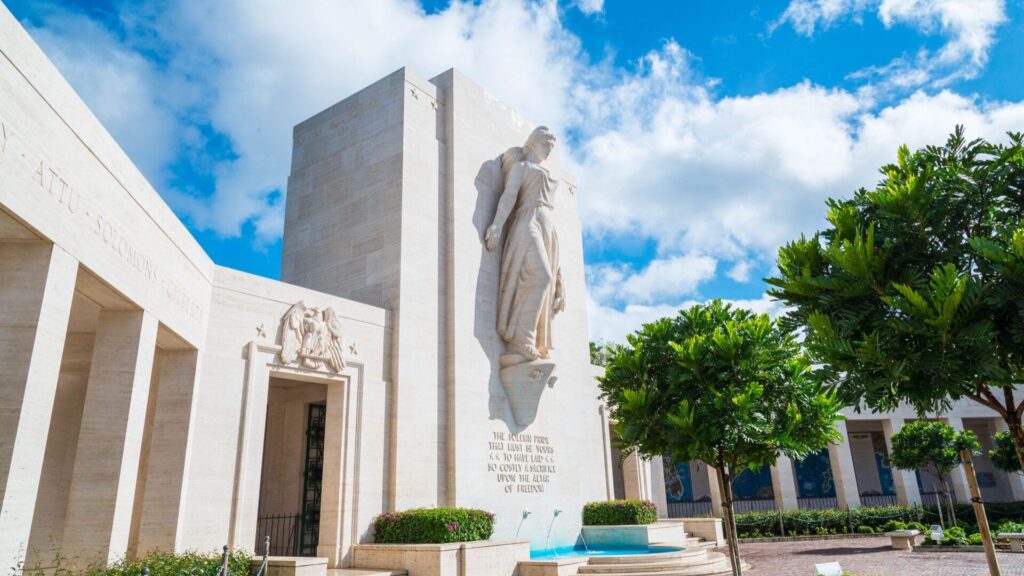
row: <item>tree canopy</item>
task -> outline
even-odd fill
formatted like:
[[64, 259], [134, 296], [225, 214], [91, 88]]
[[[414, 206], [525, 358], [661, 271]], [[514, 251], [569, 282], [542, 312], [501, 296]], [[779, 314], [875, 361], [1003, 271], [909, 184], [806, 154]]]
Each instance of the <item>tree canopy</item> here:
[[650, 456], [670, 455], [674, 461], [702, 460], [718, 470], [735, 573], [740, 569], [731, 508], [731, 480], [744, 469], [772, 465], [780, 453], [798, 459], [839, 439], [835, 426], [841, 406], [833, 393], [826, 391], [815, 378], [795, 336], [766, 315], [735, 308], [718, 300], [681, 311], [676, 317], [654, 321], [628, 337], [626, 346], [617, 347], [607, 360], [605, 375], [599, 379], [602, 395], [611, 410], [621, 448]]
[[874, 190], [860, 189], [849, 199], [827, 201], [829, 227], [809, 238], [803, 237], [779, 249], [777, 277], [766, 279], [774, 287], [769, 294], [788, 305], [787, 326], [804, 328], [809, 356], [819, 367], [818, 374], [846, 404], [887, 412], [906, 400], [921, 414], [946, 411], [954, 400], [968, 397], [998, 412], [1009, 425], [1020, 461], [1024, 461], [1024, 431], [1021, 427], [1024, 399], [1013, 387], [1024, 379], [1024, 147], [1020, 133], [1009, 134], [1009, 144], [993, 144], [980, 139], [968, 141], [959, 126], [943, 146], [930, 146], [912, 153], [901, 146], [896, 163], [882, 167], [882, 180]]
[[933, 480], [941, 486], [948, 502], [950, 518], [955, 518], [955, 512], [949, 494], [949, 489], [946, 477], [957, 467], [961, 465], [961, 449], [977, 455], [980, 451], [981, 447], [974, 433], [966, 430], [956, 431], [949, 425], [943, 422], [919, 420], [907, 424], [899, 431], [892, 436], [892, 453], [889, 460], [893, 467], [904, 470], [922, 470], [931, 475]]

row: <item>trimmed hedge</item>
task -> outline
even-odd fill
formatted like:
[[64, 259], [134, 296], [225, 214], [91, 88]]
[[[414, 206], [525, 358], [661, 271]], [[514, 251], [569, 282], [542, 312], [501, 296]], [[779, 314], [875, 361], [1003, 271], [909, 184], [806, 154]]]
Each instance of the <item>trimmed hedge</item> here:
[[374, 519], [375, 542], [383, 544], [429, 544], [476, 541], [489, 539], [493, 532], [494, 514], [481, 510], [462, 508], [418, 508], [395, 513], [381, 514]]
[[[787, 535], [813, 535], [846, 534], [862, 526], [869, 527], [878, 532], [888, 523], [894, 521], [906, 523], [919, 521], [923, 514], [922, 509], [917, 507], [889, 506], [885, 507], [864, 507], [847, 510], [830, 509], [786, 510], [781, 513]], [[779, 526], [779, 513], [775, 511], [742, 513], [736, 515], [736, 523], [740, 537], [766, 537], [781, 536]]]
[[652, 501], [627, 499], [623, 500], [592, 502], [585, 505], [583, 511], [583, 526], [632, 525], [644, 525], [653, 523], [657, 521], [657, 510]]
[[[121, 559], [107, 566], [92, 566], [83, 570], [75, 566], [73, 560], [58, 555], [47, 563], [47, 568], [30, 567], [25, 570], [26, 576], [41, 576], [57, 574], [78, 574], [82, 576], [139, 576], [144, 568], [149, 568], [151, 576], [216, 576], [221, 567], [222, 557], [220, 553], [201, 554], [194, 552], [187, 552], [176, 554], [161, 552], [152, 552], [141, 558], [132, 560]], [[242, 551], [236, 551], [229, 554], [229, 574], [249, 574], [252, 557]]]

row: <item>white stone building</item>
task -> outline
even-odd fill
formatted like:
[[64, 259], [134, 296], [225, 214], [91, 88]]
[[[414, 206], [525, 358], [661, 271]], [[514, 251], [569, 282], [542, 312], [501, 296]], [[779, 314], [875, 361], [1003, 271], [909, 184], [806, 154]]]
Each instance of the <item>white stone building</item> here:
[[428, 80], [402, 69], [295, 126], [281, 282], [216, 266], [5, 7], [0, 6], [0, 303], [0, 568], [47, 563], [55, 549], [79, 566], [154, 550], [217, 550], [223, 545], [251, 550], [269, 534], [275, 553], [326, 556], [331, 567], [351, 565], [353, 544], [367, 541], [376, 514], [422, 506], [471, 506], [496, 513], [495, 538], [526, 538], [534, 548], [575, 544], [583, 503], [612, 495], [612, 467], [605, 419], [589, 360], [581, 230], [573, 181], [559, 166], [558, 153], [530, 156], [534, 148], [519, 150], [554, 195], [537, 208], [559, 232], [559, 267], [543, 279], [558, 283], [551, 355], [515, 364], [496, 328], [501, 250], [489, 251], [482, 241], [503, 190], [503, 154], [526, 141], [534, 126], [453, 70]]

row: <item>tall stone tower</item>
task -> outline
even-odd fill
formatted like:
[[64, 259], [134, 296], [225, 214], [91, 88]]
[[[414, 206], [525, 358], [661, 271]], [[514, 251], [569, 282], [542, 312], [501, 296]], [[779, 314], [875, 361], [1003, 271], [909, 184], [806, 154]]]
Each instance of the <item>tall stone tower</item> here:
[[476, 507], [497, 513], [496, 537], [529, 537], [534, 548], [572, 545], [577, 538], [582, 504], [611, 496], [611, 469], [607, 430], [589, 357], [581, 231], [574, 181], [560, 169], [558, 147], [544, 165], [558, 185], [550, 211], [558, 231], [558, 256], [565, 307], [551, 322], [554, 372], [530, 388], [502, 382], [501, 371], [506, 345], [497, 331], [501, 250], [487, 251], [483, 239], [496, 211], [503, 186], [501, 155], [512, 146], [522, 146], [535, 127], [453, 69], [427, 81], [403, 68], [296, 126], [288, 190], [281, 280], [386, 308], [391, 311], [390, 412], [387, 501], [392, 509], [446, 505]]

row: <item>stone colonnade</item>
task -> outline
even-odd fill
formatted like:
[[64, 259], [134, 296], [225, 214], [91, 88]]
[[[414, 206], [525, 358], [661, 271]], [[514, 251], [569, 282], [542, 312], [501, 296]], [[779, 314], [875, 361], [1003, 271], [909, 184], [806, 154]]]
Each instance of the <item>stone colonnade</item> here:
[[[662, 459], [645, 460], [633, 454], [622, 463], [625, 494], [626, 498], [640, 498], [655, 501], [661, 517], [668, 517]], [[836, 494], [836, 505], [840, 508], [856, 508], [862, 505], [850, 443], [850, 433], [846, 422], [839, 422], [838, 427], [842, 438], [839, 443], [829, 446], [828, 453]], [[776, 509], [800, 509], [798, 485], [793, 461], [782, 455], [770, 469]], [[922, 497], [915, 473], [891, 468], [897, 503], [901, 505], [922, 504]], [[709, 466], [700, 466], [706, 475], [712, 514], [722, 515], [722, 506], [715, 469]], [[958, 467], [950, 477], [950, 486], [958, 502], [970, 502], [968, 483], [962, 467]], [[887, 451], [892, 452], [892, 436], [900, 430], [908, 420], [894, 417], [880, 420]], [[1024, 476], [1010, 473], [1007, 477], [1011, 499], [1018, 502], [1024, 500]], [[951, 416], [941, 419], [957, 430], [964, 430], [963, 418]], [[994, 418], [996, 432], [1005, 430], [1006, 426], [1000, 419]]]

